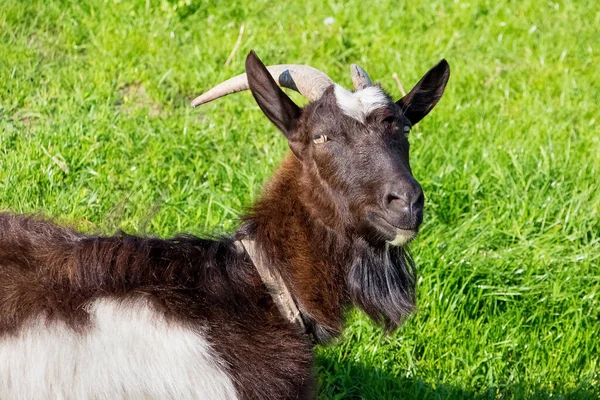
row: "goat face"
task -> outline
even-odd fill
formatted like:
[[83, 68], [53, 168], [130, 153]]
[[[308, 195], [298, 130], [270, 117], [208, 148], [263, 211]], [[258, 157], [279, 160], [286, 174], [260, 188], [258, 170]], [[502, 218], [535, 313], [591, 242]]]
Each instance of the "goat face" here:
[[332, 228], [352, 236], [360, 236], [373, 245], [404, 245], [415, 237], [423, 218], [424, 196], [420, 185], [414, 178], [410, 169], [408, 133], [411, 127], [427, 115], [441, 97], [449, 76], [449, 67], [444, 59], [430, 70], [406, 96], [395, 102], [378, 86], [369, 85], [352, 93], [335, 84], [330, 85], [319, 98], [303, 108], [299, 108], [277, 85], [269, 72], [252, 51], [246, 61], [246, 71], [249, 87], [262, 111], [285, 135], [292, 151], [302, 166], [300, 181], [306, 185], [303, 202], [321, 220]]

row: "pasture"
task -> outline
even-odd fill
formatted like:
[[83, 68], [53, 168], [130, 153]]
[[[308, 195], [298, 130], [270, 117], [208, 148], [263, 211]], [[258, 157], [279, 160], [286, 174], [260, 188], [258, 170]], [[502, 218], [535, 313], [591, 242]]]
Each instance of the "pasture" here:
[[[357, 62], [397, 99], [401, 93], [393, 74], [397, 73], [406, 91], [442, 57], [450, 63], [452, 74], [443, 99], [411, 134], [411, 166], [425, 193], [425, 221], [419, 237], [410, 246], [419, 270], [418, 311], [395, 333], [386, 335], [357, 311], [351, 313], [344, 337], [329, 347], [316, 349], [321, 399], [596, 399], [600, 397], [600, 115], [600, 3], [591, 1], [500, 1], [364, 2], [303, 2], [167, 0], [125, 1], [0, 1], [0, 210], [43, 214], [87, 232], [112, 234], [115, 230], [166, 237], [183, 231], [197, 234], [232, 231], [242, 210], [253, 202], [287, 150], [283, 136], [266, 119], [249, 93], [239, 93], [192, 110], [190, 99], [225, 79], [243, 71], [245, 55], [253, 48], [265, 63], [306, 63], [322, 70], [339, 83], [351, 88], [349, 65]], [[239, 38], [238, 50], [228, 59]]]

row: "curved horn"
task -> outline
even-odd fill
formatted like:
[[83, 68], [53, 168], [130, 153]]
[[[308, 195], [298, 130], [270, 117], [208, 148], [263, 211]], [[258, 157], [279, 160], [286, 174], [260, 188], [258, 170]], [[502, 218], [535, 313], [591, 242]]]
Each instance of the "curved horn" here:
[[372, 82], [365, 70], [356, 64], [352, 64], [350, 69], [351, 71], [351, 75], [353, 83], [355, 90], [360, 90], [370, 86], [372, 86]]
[[[325, 73], [307, 65], [287, 64], [280, 65], [266, 66], [267, 69], [279, 86], [295, 90], [311, 101], [319, 99], [324, 92], [333, 82]], [[216, 86], [193, 100], [191, 106], [195, 107], [227, 95], [249, 89], [249, 86], [246, 74], [245, 73], [229, 79]]]

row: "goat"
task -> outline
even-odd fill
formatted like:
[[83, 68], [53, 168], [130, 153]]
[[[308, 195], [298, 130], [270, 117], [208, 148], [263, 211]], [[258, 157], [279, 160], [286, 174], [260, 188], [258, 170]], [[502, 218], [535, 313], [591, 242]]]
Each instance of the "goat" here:
[[[246, 73], [222, 83], [193, 101], [193, 107], [233, 92], [250, 89], [261, 110], [287, 138], [291, 151], [232, 236], [211, 240], [188, 236], [162, 239], [121, 234], [113, 236], [88, 236], [37, 217], [0, 213], [0, 396], [4, 399], [125, 399], [149, 398], [160, 399], [282, 399], [313, 398], [315, 391], [312, 350], [315, 343], [325, 343], [342, 332], [344, 311], [355, 304], [388, 330], [395, 329], [415, 307], [415, 269], [405, 245], [416, 236], [423, 217], [424, 196], [420, 184], [413, 178], [409, 162], [408, 130], [428, 114], [442, 96], [450, 73], [445, 59], [431, 69], [406, 96], [395, 102], [356, 65], [351, 68], [355, 91], [351, 92], [334, 83], [324, 73], [308, 66], [288, 65], [265, 67], [253, 51], [246, 57]], [[278, 86], [295, 89], [311, 101], [303, 108], [298, 107]]]

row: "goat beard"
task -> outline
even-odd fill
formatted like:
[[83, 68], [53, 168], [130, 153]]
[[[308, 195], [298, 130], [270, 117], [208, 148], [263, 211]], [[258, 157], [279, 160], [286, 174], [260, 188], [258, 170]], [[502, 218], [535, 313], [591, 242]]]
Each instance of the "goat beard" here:
[[351, 298], [367, 315], [377, 323], [384, 326], [388, 332], [397, 329], [401, 323], [416, 308], [416, 272], [412, 258], [405, 248], [388, 246], [377, 248], [369, 245], [365, 242], [355, 246], [354, 261], [351, 266], [348, 275], [348, 287]]

